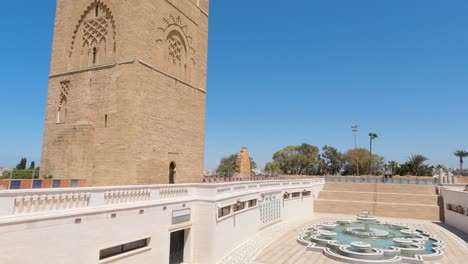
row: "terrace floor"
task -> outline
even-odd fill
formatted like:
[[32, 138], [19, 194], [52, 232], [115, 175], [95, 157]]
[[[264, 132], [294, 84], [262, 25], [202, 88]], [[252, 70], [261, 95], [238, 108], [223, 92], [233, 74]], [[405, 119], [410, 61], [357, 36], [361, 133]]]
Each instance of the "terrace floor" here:
[[[283, 264], [298, 264], [307, 263], [309, 264], [340, 263], [325, 256], [320, 252], [306, 251], [306, 247], [297, 243], [296, 239], [301, 230], [306, 227], [323, 222], [336, 220], [338, 218], [355, 218], [351, 215], [330, 214], [316, 213], [314, 216], [304, 221], [285, 223], [279, 223], [262, 231], [256, 236], [240, 246], [227, 256], [220, 263], [224, 264], [233, 263], [239, 264], [244, 263], [267, 264], [279, 263]], [[419, 229], [425, 230], [434, 235], [445, 242], [444, 256], [440, 261], [424, 262], [428, 264], [441, 264], [468, 263], [467, 257], [468, 253], [467, 234], [452, 228], [445, 227], [440, 223], [423, 220], [381, 217], [377, 217], [381, 221], [406, 223], [412, 227]]]

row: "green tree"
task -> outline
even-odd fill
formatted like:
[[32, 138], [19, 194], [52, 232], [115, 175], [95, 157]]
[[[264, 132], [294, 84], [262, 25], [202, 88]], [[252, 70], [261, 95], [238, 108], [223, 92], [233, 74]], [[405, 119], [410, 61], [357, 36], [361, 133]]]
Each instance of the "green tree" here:
[[17, 170], [25, 170], [27, 165], [27, 159], [23, 157], [24, 158], [21, 158], [20, 162], [16, 167]]
[[333, 175], [338, 174], [341, 170], [342, 169], [344, 164], [343, 153], [339, 152], [336, 148], [329, 146], [324, 146], [322, 149], [322, 153], [321, 155], [323, 160], [324, 166], [324, 170], [329, 173]]
[[428, 176], [432, 175], [433, 171], [433, 167], [426, 164], [425, 164], [428, 160], [425, 156], [421, 155], [412, 155], [405, 163], [401, 165], [397, 173], [397, 174], [402, 175]]
[[36, 162], [32, 161], [29, 168], [30, 170], [34, 170], [35, 168], [35, 163]]
[[319, 149], [315, 146], [310, 145], [305, 143], [297, 146], [288, 146], [283, 149], [278, 151], [273, 154], [273, 162], [267, 165], [269, 168], [277, 170], [278, 173], [290, 174], [294, 175], [310, 175], [317, 174], [320, 169], [320, 162]]
[[[238, 154], [233, 154], [222, 158], [216, 170], [216, 174], [220, 177], [233, 177], [235, 173], [236, 165], [236, 161]], [[256, 163], [252, 157], [249, 157], [250, 161], [251, 169], [253, 169], [257, 168], [257, 164]]]
[[372, 158], [372, 144], [373, 140], [374, 140], [378, 138], [378, 135], [375, 133], [371, 133], [373, 132], [369, 133], [370, 141], [370, 152], [369, 156], [370, 160], [369, 165], [369, 171], [371, 175], [373, 173], [372, 166], [373, 165]]
[[387, 164], [387, 168], [391, 170], [391, 174], [394, 175], [395, 175], [399, 168], [399, 166], [398, 162], [394, 161], [389, 161]]
[[257, 164], [252, 157], [249, 157], [250, 161], [251, 169], [252, 170], [257, 168]]
[[382, 168], [384, 163], [383, 157], [373, 154], [371, 158], [369, 150], [362, 148], [353, 149], [349, 150], [343, 155], [345, 163], [344, 170], [345, 168], [344, 175], [357, 175], [357, 168], [356, 163], [359, 159], [360, 169], [360, 175], [369, 175], [371, 166], [370, 165], [371, 161], [373, 164], [372, 168]]
[[233, 177], [235, 173], [236, 164], [237, 154], [232, 154], [232, 155], [225, 157], [222, 158], [216, 170], [217, 175], [221, 177]]
[[459, 158], [460, 166], [460, 174], [463, 175], [463, 162], [465, 157], [468, 157], [468, 151], [458, 150], [454, 152], [454, 155]]
[[263, 169], [267, 172], [272, 173], [282, 173], [281, 169], [279, 165], [279, 163], [275, 162], [268, 162], [267, 164], [266, 162], [265, 169]]

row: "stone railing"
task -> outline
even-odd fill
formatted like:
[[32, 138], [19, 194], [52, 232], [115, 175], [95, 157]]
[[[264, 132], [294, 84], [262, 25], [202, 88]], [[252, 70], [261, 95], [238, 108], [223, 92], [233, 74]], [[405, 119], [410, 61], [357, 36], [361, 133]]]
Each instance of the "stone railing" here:
[[369, 183], [392, 184], [406, 184], [429, 185], [436, 185], [437, 181], [433, 178], [423, 177], [417, 178], [419, 177], [409, 178], [398, 177], [392, 178], [384, 178], [383, 176], [379, 177], [375, 176], [327, 176], [324, 181], [331, 183]]
[[185, 197], [189, 195], [189, 189], [185, 187], [179, 187], [181, 188], [174, 187], [176, 188], [163, 188], [159, 190], [159, 196], [164, 199], [166, 198], [170, 198]]
[[115, 204], [128, 203], [140, 201], [145, 201], [150, 200], [151, 196], [151, 190], [149, 189], [139, 189], [135, 190], [126, 190], [108, 191], [104, 193], [104, 200], [105, 204]]
[[88, 209], [119, 205], [131, 206], [138, 203], [147, 202], [166, 203], [166, 200], [177, 199], [184, 199], [188, 201], [191, 199], [199, 198], [211, 200], [223, 199], [230, 195], [249, 194], [282, 190], [299, 189], [309, 189], [313, 191], [319, 186], [323, 186], [325, 180], [321, 179], [316, 179], [308, 180], [290, 180], [237, 182], [213, 184], [187, 184], [165, 185], [128, 186], [55, 189], [4, 190], [0, 192], [0, 218], [15, 215], [21, 215], [44, 212], [52, 212], [70, 210]]
[[62, 210], [79, 208], [88, 207], [89, 201], [91, 194], [89, 193], [65, 193], [63, 194], [36, 195], [28, 196], [19, 196], [15, 198], [14, 207], [14, 214], [34, 213], [38, 212]]
[[323, 184], [325, 183], [324, 179], [314, 179], [310, 180], [288, 180], [288, 181], [254, 182], [235, 183], [227, 184], [218, 184], [216, 191], [219, 194], [229, 193], [233, 192], [246, 191], [265, 188], [273, 188], [284, 189], [306, 187], [316, 184]]

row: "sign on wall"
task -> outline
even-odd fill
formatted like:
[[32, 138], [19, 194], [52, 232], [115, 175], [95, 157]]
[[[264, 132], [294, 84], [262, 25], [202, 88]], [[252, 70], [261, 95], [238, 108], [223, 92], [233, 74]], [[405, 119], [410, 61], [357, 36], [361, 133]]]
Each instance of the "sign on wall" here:
[[172, 225], [178, 224], [191, 221], [190, 220], [191, 213], [191, 209], [189, 208], [185, 209], [177, 210], [172, 211]]

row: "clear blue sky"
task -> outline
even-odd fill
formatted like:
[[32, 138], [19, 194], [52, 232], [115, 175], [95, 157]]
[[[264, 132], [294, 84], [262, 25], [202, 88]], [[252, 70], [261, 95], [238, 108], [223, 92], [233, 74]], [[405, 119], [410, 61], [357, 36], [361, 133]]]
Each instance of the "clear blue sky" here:
[[[422, 154], [430, 158], [430, 163], [457, 167], [458, 161], [452, 154], [455, 149], [468, 149], [468, 0], [441, 1], [437, 0], [288, 0], [212, 0], [210, 15], [209, 56], [205, 168], [214, 168], [221, 157], [239, 151], [242, 146], [247, 146], [255, 160], [261, 165], [270, 160], [272, 153], [288, 145], [306, 142], [317, 146], [332, 145], [343, 151], [353, 147], [352, 124], [359, 124], [358, 145], [368, 147], [368, 133], [372, 131], [380, 134], [374, 145], [375, 152], [389, 160], [403, 161], [412, 154]], [[20, 3], [5, 1], [0, 19], [2, 60], [0, 64], [1, 102], [0, 166], [15, 166], [22, 155], [39, 162], [40, 157], [55, 4], [53, 0], [39, 1], [27, 0]]]

